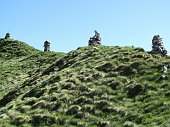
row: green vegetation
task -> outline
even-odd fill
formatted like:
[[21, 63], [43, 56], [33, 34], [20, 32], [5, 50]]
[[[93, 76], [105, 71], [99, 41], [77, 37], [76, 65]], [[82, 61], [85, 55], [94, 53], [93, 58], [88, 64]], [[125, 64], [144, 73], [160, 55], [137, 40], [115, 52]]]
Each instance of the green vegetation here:
[[[111, 46], [81, 47], [66, 54], [62, 53], [48, 52], [41, 52], [21, 42], [13, 40], [1, 40], [0, 43], [6, 43], [0, 47], [0, 99], [0, 126], [9, 127], [21, 126], [22, 127], [38, 126], [45, 127], [49, 126], [56, 127], [115, 127], [168, 127], [170, 124], [170, 70], [165, 73], [161, 72], [161, 66], [170, 63], [170, 57], [147, 53], [142, 48]], [[14, 47], [14, 43], [18, 43]]]

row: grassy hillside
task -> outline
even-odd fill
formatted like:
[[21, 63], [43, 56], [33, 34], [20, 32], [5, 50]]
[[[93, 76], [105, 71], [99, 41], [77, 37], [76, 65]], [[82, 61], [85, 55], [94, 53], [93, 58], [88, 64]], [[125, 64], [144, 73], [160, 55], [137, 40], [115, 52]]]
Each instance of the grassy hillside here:
[[38, 50], [37, 50], [23, 42], [17, 41], [19, 40], [7, 39], [0, 39], [0, 57], [2, 62], [2, 59], [7, 60], [20, 57], [25, 56], [38, 52]]
[[[7, 75], [0, 79], [0, 87], [4, 90], [0, 91], [1, 96], [0, 101], [0, 126], [15, 126], [28, 127], [32, 126], [75, 127], [137, 127], [135, 126], [144, 127], [168, 127], [170, 124], [170, 73], [169, 69], [165, 74], [161, 70], [162, 66], [170, 63], [170, 57], [165, 57], [155, 54], [153, 55], [146, 52], [141, 48], [125, 47], [97, 46], [99, 47], [83, 47], [65, 54], [57, 53], [45, 53], [34, 50], [32, 55], [20, 57], [3, 61], [0, 70]], [[6, 70], [7, 66], [10, 68]]]
[[57, 59], [64, 55], [64, 53], [53, 53], [55, 52], [45, 53], [40, 51], [26, 44], [26, 43], [15, 40], [9, 39], [1, 39], [0, 42], [0, 99], [7, 93], [15, 88], [19, 87], [23, 82], [27, 80], [34, 75], [40, 71], [44, 70], [45, 69], [49, 66]]

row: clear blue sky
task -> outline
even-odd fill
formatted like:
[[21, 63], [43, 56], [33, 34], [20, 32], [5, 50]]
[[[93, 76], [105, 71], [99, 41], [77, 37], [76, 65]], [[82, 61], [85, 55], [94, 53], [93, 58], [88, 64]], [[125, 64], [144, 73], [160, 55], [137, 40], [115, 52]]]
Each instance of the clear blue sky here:
[[170, 0], [0, 0], [0, 38], [4, 37], [7, 32], [10, 32], [12, 39], [20, 40], [38, 49], [43, 50], [43, 43], [47, 38], [51, 43], [51, 50], [59, 52], [68, 52], [77, 48], [78, 47], [87, 46], [89, 38], [94, 35], [94, 30], [97, 30], [101, 35], [103, 45], [124, 46], [130, 46], [141, 47], [148, 51], [152, 50], [151, 49], [151, 40], [154, 35], [159, 34], [163, 39], [164, 44], [166, 49], [170, 52]]

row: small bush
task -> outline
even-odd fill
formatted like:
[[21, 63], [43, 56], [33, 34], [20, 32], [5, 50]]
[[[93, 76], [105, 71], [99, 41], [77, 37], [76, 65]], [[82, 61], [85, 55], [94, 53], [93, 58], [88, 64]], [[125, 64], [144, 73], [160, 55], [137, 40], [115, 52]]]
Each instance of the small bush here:
[[62, 104], [60, 103], [62, 102], [51, 102], [53, 103], [49, 103], [48, 102], [47, 107], [50, 111], [55, 111], [59, 109]]
[[136, 127], [133, 125], [135, 124], [129, 121], [126, 121], [123, 125], [123, 127]]
[[81, 111], [85, 112], [94, 113], [95, 112], [95, 108], [94, 105], [84, 105], [81, 110]]
[[22, 113], [27, 113], [29, 110], [30, 112], [31, 106], [21, 106], [18, 110]]
[[77, 114], [80, 110], [81, 108], [77, 105], [73, 105], [67, 110], [66, 114], [69, 115], [73, 115]]
[[95, 106], [100, 109], [104, 107], [109, 106], [109, 102], [106, 100], [102, 100], [94, 102]]
[[131, 66], [133, 68], [138, 69], [139, 68], [141, 64], [144, 64], [142, 62], [136, 61], [132, 63]]
[[92, 104], [93, 102], [93, 100], [84, 96], [82, 96], [78, 98], [74, 101], [74, 104]]
[[115, 77], [119, 76], [119, 73], [118, 72], [114, 72], [112, 71], [105, 74], [106, 79], [108, 77]]
[[136, 73], [134, 69], [127, 65], [121, 65], [117, 68], [113, 70], [116, 71], [118, 71], [119, 72], [121, 76], [129, 76]]
[[146, 51], [142, 48], [136, 48], [134, 50], [139, 52], [143, 52]]
[[79, 111], [81, 112], [78, 112], [75, 116], [75, 117], [80, 119], [85, 118], [89, 116], [89, 113], [83, 112]]
[[15, 125], [20, 126], [23, 124], [28, 123], [29, 120], [30, 119], [24, 116], [16, 116], [11, 120], [11, 124]]
[[80, 92], [89, 91], [90, 90], [88, 86], [87, 88], [87, 85], [79, 85], [81, 86], [77, 86], [76, 89], [82, 91]]
[[110, 83], [108, 83], [108, 87], [109, 86], [114, 90], [116, 90], [121, 89], [122, 85], [121, 87], [121, 82], [119, 81], [113, 81]]
[[110, 63], [106, 63], [102, 65], [95, 68], [98, 69], [96, 70], [107, 72], [111, 71], [112, 67], [112, 64]]
[[108, 121], [99, 121], [98, 124], [99, 127], [105, 127], [109, 125], [111, 123]]
[[144, 86], [140, 85], [137, 85], [135, 86], [131, 89], [129, 90], [127, 94], [128, 94], [128, 97], [132, 98], [145, 91], [145, 90]]
[[46, 108], [47, 106], [47, 102], [44, 100], [42, 100], [36, 103], [32, 106], [32, 109], [41, 108]]
[[49, 126], [56, 123], [56, 118], [52, 116], [39, 114], [36, 114], [32, 116], [32, 118], [31, 123], [35, 126], [45, 125]]

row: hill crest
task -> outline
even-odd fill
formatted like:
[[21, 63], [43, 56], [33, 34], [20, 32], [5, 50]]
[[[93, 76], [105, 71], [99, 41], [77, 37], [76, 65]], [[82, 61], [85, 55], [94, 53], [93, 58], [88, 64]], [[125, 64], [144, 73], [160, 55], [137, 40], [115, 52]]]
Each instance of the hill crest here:
[[17, 40], [9, 39], [0, 39], [0, 56], [1, 58], [10, 59], [16, 57], [18, 57], [30, 55], [34, 53], [38, 52], [38, 50], [34, 48], [23, 42]]

